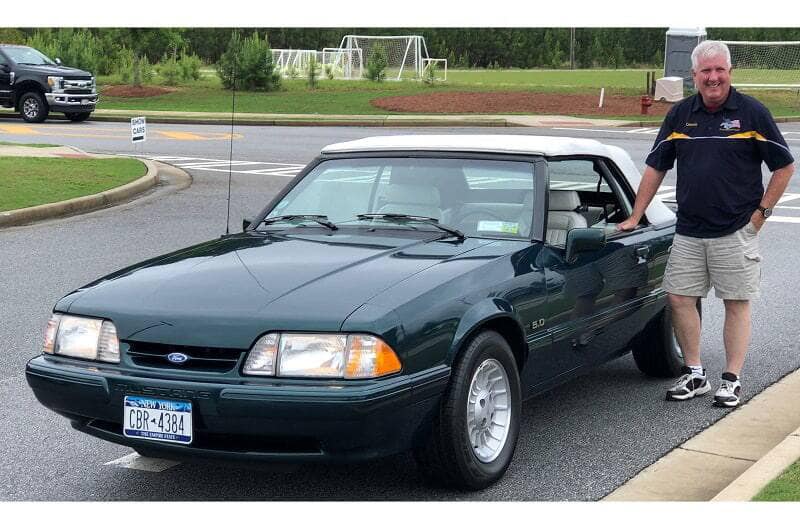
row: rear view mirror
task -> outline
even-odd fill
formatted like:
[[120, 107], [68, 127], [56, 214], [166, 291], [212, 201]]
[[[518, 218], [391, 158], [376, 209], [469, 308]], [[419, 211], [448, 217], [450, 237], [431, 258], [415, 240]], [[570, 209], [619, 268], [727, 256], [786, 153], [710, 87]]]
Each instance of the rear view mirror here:
[[62, 63], [60, 58], [56, 57], [55, 59], [55, 63], [60, 66]]
[[571, 263], [576, 260], [579, 253], [598, 250], [603, 248], [606, 243], [606, 236], [603, 229], [591, 228], [577, 228], [571, 230], [567, 233], [566, 246], [566, 262]]
[[253, 220], [252, 218], [244, 218], [242, 222], [242, 230], [245, 231], [246, 231], [251, 224], [252, 224]]

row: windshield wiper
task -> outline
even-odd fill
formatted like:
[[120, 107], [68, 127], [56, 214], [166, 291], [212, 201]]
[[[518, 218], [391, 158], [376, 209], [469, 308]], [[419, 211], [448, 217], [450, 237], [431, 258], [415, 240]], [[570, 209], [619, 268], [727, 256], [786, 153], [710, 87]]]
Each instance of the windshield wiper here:
[[312, 221], [324, 226], [332, 230], [337, 230], [338, 228], [335, 224], [327, 220], [327, 216], [323, 215], [283, 215], [281, 216], [271, 217], [263, 219], [259, 224], [270, 224], [281, 221], [304, 220]]
[[378, 213], [368, 213], [356, 215], [359, 220], [376, 219], [383, 219], [403, 221], [424, 223], [435, 227], [456, 237], [462, 241], [466, 238], [462, 232], [454, 228], [440, 224], [436, 218], [421, 216], [388, 213], [384, 214]]

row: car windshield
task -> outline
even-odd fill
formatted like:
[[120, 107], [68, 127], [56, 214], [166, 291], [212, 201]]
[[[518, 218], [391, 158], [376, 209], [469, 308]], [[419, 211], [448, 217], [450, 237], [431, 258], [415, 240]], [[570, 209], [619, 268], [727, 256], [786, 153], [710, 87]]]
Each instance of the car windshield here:
[[41, 65], [51, 65], [55, 64], [52, 60], [37, 50], [32, 48], [24, 47], [12, 47], [8, 48], [4, 48], [4, 51], [14, 63], [20, 64]]
[[[403, 215], [436, 219], [440, 225], [460, 231], [468, 237], [529, 238], [533, 216], [533, 164], [529, 162], [475, 159], [435, 158], [360, 158], [327, 160], [316, 166], [268, 213], [267, 217], [290, 215], [323, 215], [338, 226], [370, 224], [372, 228], [409, 228], [409, 222], [392, 216]], [[436, 226], [419, 223], [412, 228], [435, 230]]]

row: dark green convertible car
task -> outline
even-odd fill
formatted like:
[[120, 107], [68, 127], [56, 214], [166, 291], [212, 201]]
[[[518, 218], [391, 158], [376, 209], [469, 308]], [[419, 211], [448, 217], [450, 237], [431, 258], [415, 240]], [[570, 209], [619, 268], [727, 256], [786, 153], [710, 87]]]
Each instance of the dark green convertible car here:
[[76, 290], [58, 301], [45, 331], [43, 353], [28, 362], [26, 377], [40, 403], [68, 418], [77, 430], [132, 448], [146, 457], [258, 459], [264, 461], [344, 461], [366, 459], [412, 450], [423, 475], [462, 489], [482, 489], [499, 479], [509, 466], [519, 436], [522, 402], [603, 362], [632, 351], [642, 372], [658, 376], [674, 376], [682, 363], [661, 283], [674, 232], [674, 214], [656, 197], [636, 231], [618, 232], [615, 224], [628, 217], [641, 176], [625, 151], [590, 140], [527, 136], [417, 136], [370, 138], [326, 147], [243, 231], [133, 265]]

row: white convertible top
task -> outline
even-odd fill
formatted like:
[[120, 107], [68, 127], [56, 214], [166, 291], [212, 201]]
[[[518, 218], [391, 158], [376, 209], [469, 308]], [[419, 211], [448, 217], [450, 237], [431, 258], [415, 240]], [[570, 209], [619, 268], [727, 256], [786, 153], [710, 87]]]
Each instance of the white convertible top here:
[[[545, 157], [587, 155], [609, 158], [625, 175], [634, 191], [638, 191], [641, 175], [627, 152], [618, 147], [604, 144], [592, 139], [526, 135], [421, 135], [393, 135], [370, 137], [326, 146], [321, 150], [322, 154], [355, 153], [385, 151], [437, 151], [540, 155]], [[673, 221], [675, 217], [671, 210], [660, 201], [659, 197], [654, 197], [645, 214], [650, 222], [656, 224]]]
[[509, 154], [528, 154], [550, 156], [584, 154], [611, 157], [607, 146], [595, 140], [575, 138], [525, 135], [402, 135], [370, 137], [326, 146], [322, 150], [323, 154], [396, 150], [411, 150], [498, 153]]

